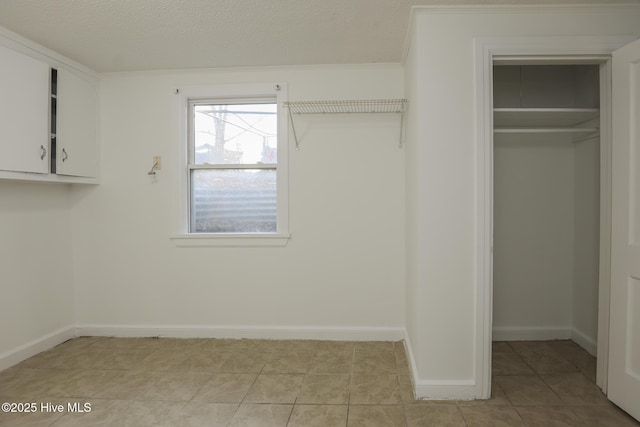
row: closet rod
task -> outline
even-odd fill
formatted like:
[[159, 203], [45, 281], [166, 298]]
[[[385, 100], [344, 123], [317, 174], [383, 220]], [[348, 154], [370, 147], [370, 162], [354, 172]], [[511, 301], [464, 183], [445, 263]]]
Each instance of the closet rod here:
[[583, 128], [568, 127], [564, 128], [494, 128], [494, 133], [511, 134], [534, 134], [557, 133], [595, 133], [599, 131], [599, 128]]

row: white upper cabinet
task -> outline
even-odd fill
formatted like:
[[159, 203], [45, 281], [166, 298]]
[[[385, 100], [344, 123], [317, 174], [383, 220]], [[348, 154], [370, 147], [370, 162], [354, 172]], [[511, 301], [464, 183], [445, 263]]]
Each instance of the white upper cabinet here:
[[0, 45], [0, 126], [0, 171], [13, 171], [45, 174], [49, 173], [49, 65], [33, 58]]
[[55, 147], [56, 151], [55, 174], [83, 177], [97, 177], [97, 136], [96, 132], [97, 94], [96, 86], [90, 82], [62, 68], [57, 68], [57, 85], [56, 102], [57, 106]]

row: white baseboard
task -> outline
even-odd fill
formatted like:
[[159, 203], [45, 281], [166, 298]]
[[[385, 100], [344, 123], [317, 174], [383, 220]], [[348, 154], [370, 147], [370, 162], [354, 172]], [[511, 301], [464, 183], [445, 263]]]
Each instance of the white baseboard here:
[[68, 326], [54, 331], [41, 337], [28, 342], [13, 349], [0, 354], [0, 371], [8, 368], [39, 353], [49, 349], [74, 337], [75, 330], [75, 326]]
[[472, 400], [477, 399], [476, 393], [477, 389], [475, 381], [471, 380], [422, 380], [415, 383], [415, 393], [417, 399], [426, 400]]
[[590, 354], [595, 357], [597, 357], [597, 344], [596, 340], [590, 337], [577, 329], [573, 328], [571, 335], [571, 339]]
[[493, 336], [493, 341], [530, 341], [547, 340], [570, 339], [572, 338], [572, 328], [568, 327], [494, 327], [492, 332]]
[[420, 400], [470, 400], [477, 399], [477, 389], [475, 381], [471, 380], [423, 380], [417, 377], [417, 368], [409, 336], [405, 333], [404, 341], [405, 349], [408, 359], [415, 399]]
[[221, 326], [199, 325], [92, 325], [76, 325], [76, 336], [106, 336], [129, 337], [165, 337], [188, 338], [230, 338], [239, 339], [243, 338], [260, 339], [306, 339], [356, 341], [397, 341], [405, 338], [404, 328], [374, 327], [318, 327], [254, 326]]

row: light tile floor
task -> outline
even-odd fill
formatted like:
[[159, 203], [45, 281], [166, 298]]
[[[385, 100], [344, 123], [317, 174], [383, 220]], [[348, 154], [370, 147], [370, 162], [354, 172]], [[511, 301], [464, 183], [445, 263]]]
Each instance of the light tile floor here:
[[[570, 341], [493, 343], [493, 398], [485, 401], [414, 401], [406, 356], [401, 342], [361, 342], [116, 338], [87, 337], [71, 340], [0, 373], [0, 402], [15, 402], [14, 408], [36, 409], [33, 413], [0, 413], [1, 426], [258, 426], [350, 427], [437, 426], [493, 427], [508, 426], [594, 426], [619, 427], [640, 425], [607, 401], [595, 385], [595, 359]], [[87, 403], [91, 412], [69, 411], [69, 405], [84, 409]]]

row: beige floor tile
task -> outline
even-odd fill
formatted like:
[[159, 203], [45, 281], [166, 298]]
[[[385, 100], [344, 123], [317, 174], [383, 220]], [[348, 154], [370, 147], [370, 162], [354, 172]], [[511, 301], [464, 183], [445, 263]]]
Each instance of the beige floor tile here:
[[247, 350], [253, 352], [272, 352], [276, 349], [280, 342], [279, 340], [271, 339], [246, 339], [245, 342]]
[[192, 399], [192, 402], [231, 403], [238, 403], [242, 401], [246, 394], [257, 378], [257, 374], [213, 374], [207, 383], [205, 383]]
[[185, 405], [182, 409], [180, 421], [180, 426], [187, 427], [225, 427], [234, 415], [239, 405], [236, 403], [201, 403], [193, 402]]
[[187, 350], [185, 349], [196, 351], [202, 350], [202, 346], [205, 341], [204, 339], [194, 338], [158, 338], [151, 337], [147, 338], [140, 338], [136, 344], [136, 348], [142, 349], [155, 350], [163, 348], [166, 349], [176, 349]]
[[90, 365], [88, 369], [126, 370], [133, 370], [144, 366], [144, 360], [153, 353], [153, 350], [147, 349], [140, 349], [130, 350], [123, 348], [105, 348], [100, 350], [102, 356], [97, 358], [93, 363], [88, 362], [85, 364]]
[[313, 355], [313, 351], [301, 351], [281, 352], [274, 352], [270, 360], [266, 362], [262, 372], [267, 373], [293, 373], [306, 374], [310, 368], [311, 364], [311, 360]]
[[243, 402], [252, 403], [276, 403], [280, 404], [289, 403], [294, 403], [300, 391], [304, 376], [301, 374], [260, 374], [244, 398]]
[[416, 400], [414, 396], [414, 392], [410, 377], [405, 375], [399, 375], [398, 378], [402, 402], [406, 405], [434, 406], [452, 405], [453, 406], [457, 405], [458, 402], [453, 400], [438, 400], [420, 399]]
[[397, 351], [393, 354], [395, 354], [396, 365], [398, 370], [398, 374], [401, 375], [410, 375], [410, 370], [407, 357], [406, 356], [404, 352], [404, 351], [399, 352]]
[[525, 425], [518, 413], [512, 406], [467, 406], [460, 408], [468, 427], [524, 427]]
[[170, 349], [162, 348], [151, 352], [148, 356], [141, 360], [138, 367], [141, 369], [159, 371], [166, 371], [175, 369], [184, 364], [185, 361], [193, 351], [188, 349]]
[[594, 383], [589, 380], [581, 373], [572, 373], [568, 374], [554, 374], [541, 376], [544, 381], [555, 391], [562, 401], [569, 404], [582, 405], [607, 405], [609, 401], [599, 388]]
[[132, 402], [128, 400], [92, 399], [82, 402], [82, 404], [87, 403], [91, 405], [89, 412], [79, 413], [67, 413], [62, 417], [52, 424], [52, 427], [75, 427], [98, 426], [111, 426], [118, 425], [118, 418], [131, 406]]
[[394, 343], [390, 341], [362, 341], [360, 342], [355, 342], [355, 348], [356, 352], [359, 351], [383, 351], [394, 352]]
[[316, 347], [316, 351], [333, 351], [331, 352], [338, 351], [354, 351], [356, 343], [351, 341], [319, 341]]
[[53, 387], [68, 380], [71, 376], [82, 371], [60, 370], [55, 369], [49, 370], [42, 369], [31, 372], [17, 382], [15, 382], [10, 387], [11, 394], [18, 396], [26, 396], [37, 397], [46, 396], [45, 392], [49, 390]]
[[92, 398], [111, 399], [135, 399], [141, 396], [156, 384], [164, 374], [164, 372], [156, 371], [122, 371], [119, 376], [108, 383], [94, 394]]
[[310, 364], [309, 373], [322, 374], [348, 374], [352, 372], [353, 358], [353, 351], [335, 350], [337, 351], [323, 350], [315, 353]]
[[345, 427], [347, 422], [348, 405], [301, 405], [295, 404], [287, 427]]
[[475, 406], [494, 405], [505, 406], [511, 405], [511, 403], [502, 389], [495, 381], [492, 381], [491, 395], [491, 399], [481, 399], [458, 401], [459, 406]]
[[114, 425], [121, 427], [138, 427], [143, 426], [166, 427], [173, 427], [181, 425], [182, 410], [185, 405], [184, 402], [136, 401], [124, 411], [116, 419]]
[[459, 409], [455, 406], [407, 406], [406, 411], [407, 423], [409, 427], [423, 427], [427, 426], [450, 427], [466, 427], [465, 421]]
[[612, 404], [607, 405], [589, 406], [573, 406], [572, 409], [582, 421], [584, 427], [636, 427], [640, 426], [640, 422], [636, 421], [627, 414]]
[[315, 340], [281, 340], [275, 345], [274, 350], [276, 352], [315, 352], [317, 349], [319, 341]]
[[590, 370], [592, 366], [594, 366], [596, 362], [596, 358], [588, 353], [588, 352], [573, 342], [568, 340], [558, 340], [556, 341], [550, 341], [546, 343], [551, 349], [582, 371], [583, 370]]
[[68, 350], [62, 351], [55, 348], [40, 353], [25, 360], [12, 368], [15, 369], [49, 369], [55, 367], [55, 365], [59, 363], [58, 360], [72, 353], [80, 351], [82, 349], [72, 350]]
[[562, 406], [544, 406], [540, 407], [534, 406], [522, 406], [516, 408], [521, 417], [529, 427], [579, 427], [583, 425], [583, 421], [581, 421], [570, 407]]
[[396, 375], [353, 375], [351, 381], [351, 385], [350, 404], [354, 404], [393, 405], [402, 403], [398, 379]]
[[242, 403], [227, 426], [232, 427], [286, 427], [289, 418], [292, 411], [293, 405], [259, 404]]
[[0, 396], [15, 396], [28, 397], [31, 395], [18, 392], [19, 385], [26, 383], [31, 378], [35, 376], [39, 376], [41, 371], [37, 369], [24, 368], [18, 367], [14, 367], [0, 372]]
[[356, 350], [354, 357], [353, 368], [353, 374], [397, 374], [398, 370], [397, 371], [395, 353], [391, 351], [360, 351]]
[[177, 371], [188, 371], [210, 373], [219, 372], [221, 367], [229, 358], [232, 354], [232, 352], [203, 350], [199, 350], [189, 354], [186, 358], [177, 365], [175, 369]]
[[42, 412], [38, 410], [38, 411], [31, 413], [17, 413], [0, 411], [0, 426], [7, 427], [21, 427], [48, 426], [63, 416], [63, 413]]
[[204, 374], [200, 372], [171, 372], [166, 374], [156, 382], [157, 383], [138, 398], [141, 400], [178, 401], [189, 401], [202, 387], [206, 383], [210, 380], [212, 374]]
[[81, 348], [75, 351], [71, 350], [60, 351], [52, 350], [35, 356], [23, 362], [20, 366], [30, 367], [42, 369], [95, 369], [99, 361], [106, 356], [105, 349], [95, 348], [90, 346], [85, 348]]
[[347, 427], [405, 427], [407, 424], [403, 406], [389, 406], [367, 405], [363, 406], [357, 405], [351, 405], [349, 409]]
[[242, 351], [233, 351], [224, 363], [218, 368], [219, 372], [226, 373], [260, 373], [263, 369], [266, 363], [271, 360], [271, 355], [265, 353]]
[[508, 342], [512, 349], [525, 361], [528, 366], [532, 368], [535, 373], [540, 374], [562, 373], [577, 372], [579, 369], [570, 363], [559, 354], [546, 342], [527, 341], [525, 342]]
[[349, 401], [349, 395], [350, 375], [309, 375], [305, 376], [298, 398], [296, 403], [311, 404], [347, 404]]
[[98, 370], [83, 370], [79, 371], [69, 371], [69, 376], [60, 377], [41, 393], [44, 395], [58, 397], [86, 398], [91, 397], [110, 382], [116, 379], [122, 374], [120, 371]]
[[80, 349], [88, 347], [99, 342], [100, 341], [105, 339], [105, 337], [77, 337], [60, 344], [53, 349], [57, 351], [62, 350], [66, 351], [70, 350], [72, 351], [76, 351]]
[[[0, 401], [91, 402], [92, 412], [83, 414], [52, 413], [28, 414], [0, 414], [0, 425], [49, 425], [60, 426], [93, 425], [226, 425], [289, 426], [400, 425], [459, 425], [463, 416], [468, 426], [583, 426], [640, 427], [639, 423], [609, 403], [595, 385], [595, 359], [571, 341], [494, 343], [492, 396], [490, 400], [456, 401], [414, 400], [406, 354], [402, 342], [376, 342], [177, 339], [171, 338], [81, 338], [68, 341], [0, 373]], [[527, 369], [528, 362], [542, 376]]]
[[492, 373], [495, 376], [510, 375], [535, 375], [531, 368], [527, 365], [521, 357], [517, 355], [507, 343], [503, 342], [499, 343], [494, 343], [492, 347]]
[[247, 340], [239, 339], [209, 339], [204, 341], [201, 347], [202, 350], [211, 351], [243, 351], [247, 350]]
[[558, 396], [552, 390], [543, 380], [536, 376], [503, 376], [499, 377], [495, 377], [495, 381], [505, 393], [510, 402], [514, 405], [557, 405], [562, 403]]
[[95, 348], [125, 348], [131, 350], [139, 348], [144, 346], [145, 338], [121, 337], [103, 337], [90, 345]]

